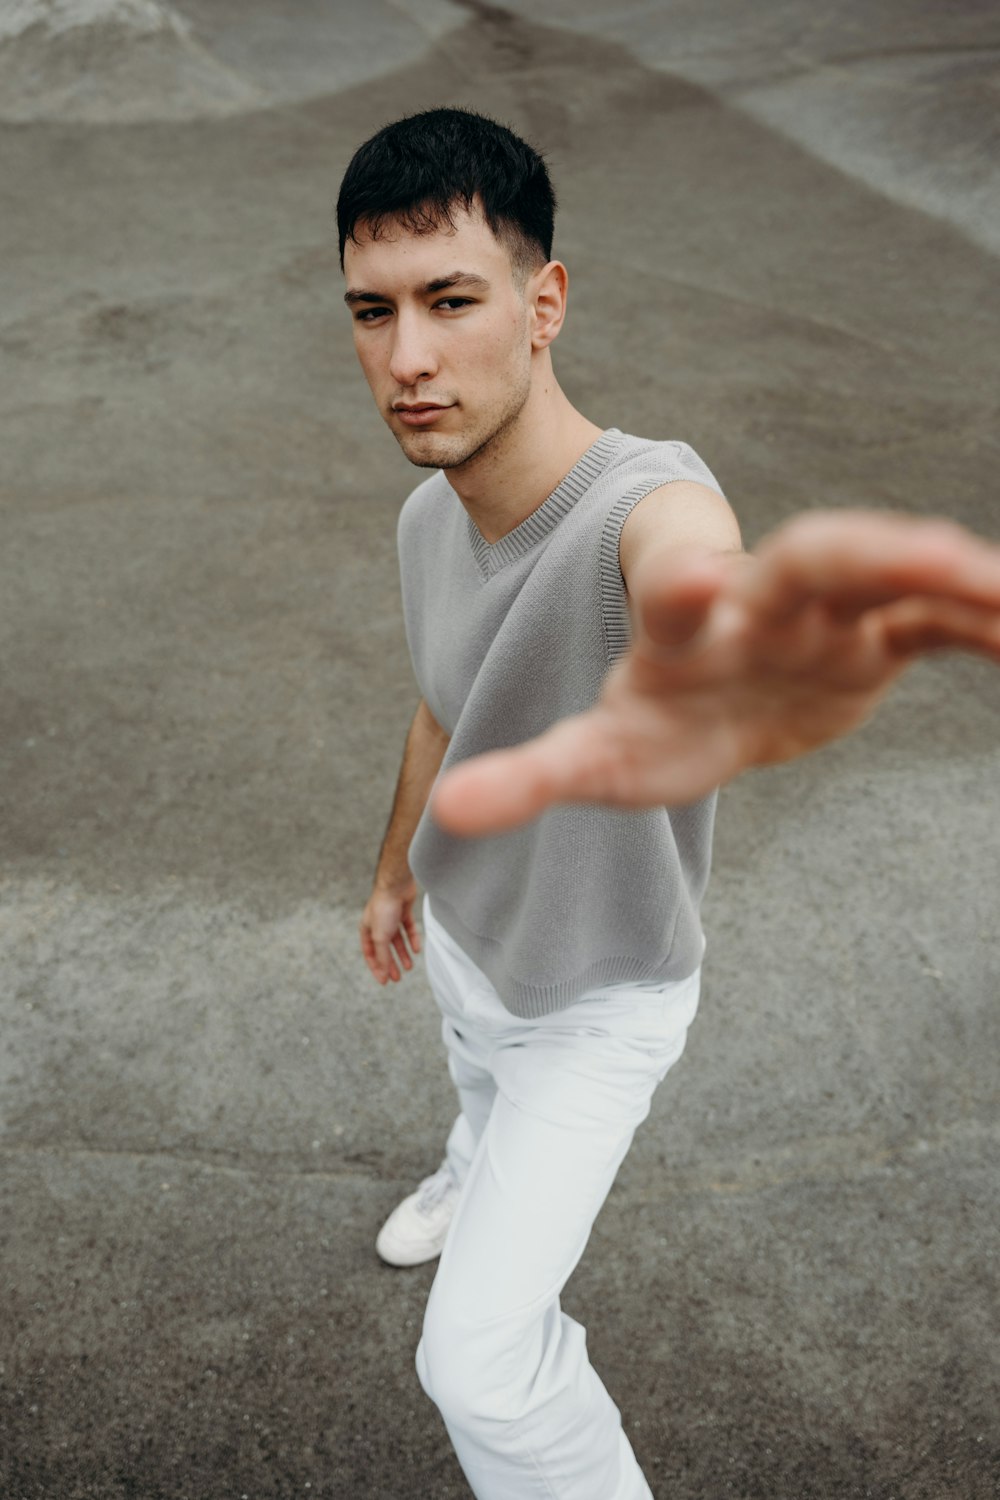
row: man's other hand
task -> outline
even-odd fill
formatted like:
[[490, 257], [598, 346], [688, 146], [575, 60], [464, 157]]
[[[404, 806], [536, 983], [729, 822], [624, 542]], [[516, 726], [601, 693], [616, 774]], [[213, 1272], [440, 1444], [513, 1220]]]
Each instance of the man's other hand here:
[[413, 956], [421, 951], [421, 939], [413, 914], [413, 903], [417, 894], [417, 884], [411, 881], [404, 889], [392, 890], [375, 885], [363, 912], [359, 927], [362, 953], [374, 977], [383, 985], [389, 980], [397, 982], [401, 979], [400, 966], [407, 971], [413, 968]]

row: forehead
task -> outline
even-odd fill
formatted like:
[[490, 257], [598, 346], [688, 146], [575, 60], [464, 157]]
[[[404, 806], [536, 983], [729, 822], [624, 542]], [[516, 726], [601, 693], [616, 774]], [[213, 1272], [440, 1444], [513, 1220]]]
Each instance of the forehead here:
[[509, 252], [496, 238], [481, 212], [457, 206], [452, 209], [453, 227], [445, 222], [426, 232], [418, 233], [391, 219], [386, 219], [379, 228], [378, 237], [373, 239], [362, 220], [355, 228], [356, 241], [348, 239], [344, 251], [344, 268], [349, 284], [357, 284], [358, 277], [363, 277], [364, 284], [387, 285], [390, 279], [399, 285], [420, 284], [447, 273], [457, 264], [493, 280], [512, 271]]

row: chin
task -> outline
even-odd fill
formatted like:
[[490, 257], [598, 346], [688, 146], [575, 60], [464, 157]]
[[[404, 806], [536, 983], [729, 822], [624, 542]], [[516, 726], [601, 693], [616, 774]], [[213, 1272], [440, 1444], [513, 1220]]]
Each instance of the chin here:
[[397, 434], [397, 440], [406, 457], [414, 466], [433, 468], [452, 468], [462, 465], [474, 450], [461, 443], [452, 435], [438, 434], [432, 431], [418, 432], [407, 430]]
[[437, 454], [439, 445], [430, 440], [433, 435], [429, 433], [421, 435], [406, 431], [396, 434], [397, 441], [405, 456], [413, 464], [420, 467], [441, 467]]

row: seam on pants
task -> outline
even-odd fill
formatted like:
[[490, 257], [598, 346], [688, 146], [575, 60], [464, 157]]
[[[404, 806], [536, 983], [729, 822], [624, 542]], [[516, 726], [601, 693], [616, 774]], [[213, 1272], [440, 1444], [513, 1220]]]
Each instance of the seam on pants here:
[[561, 1500], [561, 1498], [553, 1488], [548, 1476], [543, 1471], [535, 1454], [531, 1449], [526, 1450], [538, 1477], [544, 1486], [552, 1500]]

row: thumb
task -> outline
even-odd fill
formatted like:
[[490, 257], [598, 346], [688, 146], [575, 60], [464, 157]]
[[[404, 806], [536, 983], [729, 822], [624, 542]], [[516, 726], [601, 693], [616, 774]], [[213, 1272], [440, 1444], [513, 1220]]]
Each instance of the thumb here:
[[554, 803], [585, 793], [581, 785], [581, 754], [587, 742], [586, 730], [577, 724], [585, 715], [575, 715], [561, 721], [534, 740], [515, 748], [482, 753], [448, 770], [438, 780], [431, 794], [430, 807], [433, 817], [445, 831], [463, 836], [487, 835], [513, 829], [533, 819]]

